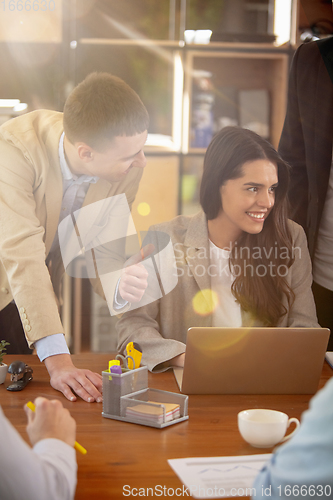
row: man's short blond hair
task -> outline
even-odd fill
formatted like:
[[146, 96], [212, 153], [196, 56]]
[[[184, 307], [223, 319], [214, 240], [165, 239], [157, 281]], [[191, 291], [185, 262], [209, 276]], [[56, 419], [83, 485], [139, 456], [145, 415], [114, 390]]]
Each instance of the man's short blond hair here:
[[107, 146], [117, 136], [131, 136], [142, 133], [148, 129], [149, 121], [148, 112], [136, 92], [126, 83], [121, 79], [108, 73], [95, 73], [90, 74], [79, 84], [73, 90], [67, 99], [64, 108], [64, 129], [67, 139], [73, 144], [77, 142], [83, 142], [92, 147], [100, 150]]

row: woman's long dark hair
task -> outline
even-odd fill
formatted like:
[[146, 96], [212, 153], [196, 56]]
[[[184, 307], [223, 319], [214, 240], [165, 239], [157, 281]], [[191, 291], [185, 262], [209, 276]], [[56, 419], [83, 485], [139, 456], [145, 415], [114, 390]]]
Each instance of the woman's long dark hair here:
[[222, 207], [220, 189], [227, 180], [239, 178], [243, 175], [242, 168], [244, 163], [261, 159], [267, 159], [278, 166], [278, 185], [275, 192], [275, 203], [259, 234], [251, 234], [243, 232], [231, 250], [229, 267], [236, 277], [231, 288], [233, 294], [240, 304], [243, 310], [250, 312], [253, 316], [269, 326], [276, 326], [282, 316], [288, 312], [282, 301], [285, 295], [289, 308], [294, 300], [294, 294], [286, 279], [290, 267], [294, 261], [292, 240], [287, 221], [287, 195], [289, 183], [289, 168], [271, 144], [250, 130], [234, 127], [226, 127], [215, 136], [207, 149], [200, 192], [200, 202], [208, 220], [216, 219]]

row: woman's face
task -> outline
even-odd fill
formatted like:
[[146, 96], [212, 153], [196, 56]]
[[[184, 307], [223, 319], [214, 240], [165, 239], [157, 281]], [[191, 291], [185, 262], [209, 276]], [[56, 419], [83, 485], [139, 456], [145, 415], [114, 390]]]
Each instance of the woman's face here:
[[247, 162], [242, 166], [242, 176], [236, 179], [230, 179], [220, 188], [222, 208], [218, 216], [224, 227], [232, 239], [236, 238], [244, 231], [251, 234], [256, 234], [261, 232], [265, 221], [274, 205], [275, 199], [275, 190], [278, 184], [277, 165], [266, 159], [260, 159]]

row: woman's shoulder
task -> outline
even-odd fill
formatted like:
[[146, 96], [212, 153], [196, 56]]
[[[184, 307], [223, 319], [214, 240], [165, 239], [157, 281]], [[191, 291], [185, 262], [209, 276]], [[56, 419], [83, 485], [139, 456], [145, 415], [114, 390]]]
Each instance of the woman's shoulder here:
[[199, 223], [204, 216], [202, 211], [194, 215], [180, 215], [176, 217], [169, 221], [164, 222], [151, 226], [149, 230], [165, 232], [171, 235], [178, 235], [180, 236], [188, 231], [189, 227], [193, 224]]
[[289, 219], [288, 220], [288, 228], [291, 234], [292, 240], [294, 245], [296, 244], [294, 243], [302, 244], [306, 244], [307, 246], [307, 240], [305, 232], [302, 226], [297, 223], [296, 222]]
[[193, 218], [193, 216], [179, 215], [172, 219], [171, 220], [156, 224], [152, 226], [151, 225], [151, 229], [158, 230], [164, 230], [166, 231], [171, 230], [175, 228], [182, 227], [188, 227], [188, 226], [190, 222]]
[[288, 228], [293, 236], [294, 235], [305, 234], [303, 227], [301, 225], [290, 219], [289, 218], [287, 222]]

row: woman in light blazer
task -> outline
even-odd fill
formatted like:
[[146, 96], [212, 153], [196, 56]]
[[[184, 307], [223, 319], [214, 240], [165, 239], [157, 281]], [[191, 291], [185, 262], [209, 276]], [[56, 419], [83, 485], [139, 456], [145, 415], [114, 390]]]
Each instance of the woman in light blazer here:
[[[305, 235], [301, 226], [287, 219], [287, 194], [289, 182], [289, 168], [269, 143], [254, 132], [236, 127], [226, 127], [215, 136], [206, 152], [200, 194], [201, 211], [193, 216], [179, 216], [169, 222], [150, 227], [150, 241], [154, 241], [154, 234], [165, 232], [172, 241], [175, 257], [175, 265], [168, 271], [178, 277], [178, 284], [171, 292], [143, 307], [125, 313], [117, 323], [118, 349], [121, 353], [129, 341], [139, 342], [143, 352], [142, 362], [152, 371], [160, 371], [172, 366], [183, 366], [186, 347], [186, 336], [189, 326], [269, 326], [318, 327], [311, 287], [312, 282], [311, 265]], [[159, 238], [155, 238], [155, 255], [159, 253]]]

